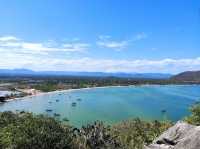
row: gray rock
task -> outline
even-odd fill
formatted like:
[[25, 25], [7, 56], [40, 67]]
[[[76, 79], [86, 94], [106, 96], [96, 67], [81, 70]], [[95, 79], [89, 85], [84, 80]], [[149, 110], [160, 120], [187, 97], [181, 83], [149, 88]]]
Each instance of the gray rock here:
[[200, 149], [200, 126], [194, 126], [181, 121], [178, 121], [174, 126], [170, 128], [166, 131], [152, 143], [152, 144], [147, 147], [144, 148], [147, 149]]
[[147, 146], [143, 149], [174, 149], [174, 147], [169, 145], [161, 144], [162, 145], [156, 144], [153, 144], [149, 145], [147, 148]]

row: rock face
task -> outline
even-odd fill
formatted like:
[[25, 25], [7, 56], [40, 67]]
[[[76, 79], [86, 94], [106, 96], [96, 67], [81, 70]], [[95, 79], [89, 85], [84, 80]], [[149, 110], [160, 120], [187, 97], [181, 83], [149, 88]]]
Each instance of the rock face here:
[[174, 126], [170, 128], [166, 131], [159, 137], [150, 145], [144, 148], [147, 149], [200, 149], [200, 126], [194, 126], [181, 121], [178, 121]]

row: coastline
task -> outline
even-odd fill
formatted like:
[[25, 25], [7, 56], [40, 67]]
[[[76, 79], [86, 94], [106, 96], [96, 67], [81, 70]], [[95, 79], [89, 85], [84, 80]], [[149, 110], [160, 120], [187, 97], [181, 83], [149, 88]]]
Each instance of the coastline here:
[[[58, 90], [47, 92], [40, 92], [36, 94], [32, 95], [28, 95], [23, 97], [19, 97], [5, 100], [5, 102], [9, 102], [17, 100], [22, 100], [28, 97], [30, 98], [33, 97], [38, 96], [42, 96], [52, 94], [58, 93], [69, 92], [77, 91], [82, 90], [88, 90], [101, 88], [105, 88], [120, 87], [130, 87], [145, 86], [164, 86], [168, 85], [171, 86], [175, 85], [180, 86], [186, 86], [190, 84], [167, 84], [163, 85], [155, 84], [142, 84], [140, 85], [126, 85], [128, 86], [124, 85], [108, 86], [91, 87], [82, 88], [72, 89]], [[194, 85], [200, 85], [198, 84], [191, 84]]]
[[[72, 89], [58, 90], [47, 92], [42, 92], [32, 95], [28, 95], [23, 97], [19, 97], [5, 100], [5, 102], [9, 102], [17, 100], [23, 100], [25, 98], [29, 97], [29, 98], [37, 96], [42, 96], [52, 94], [58, 93], [69, 92], [81, 90], [88, 90], [98, 88], [103, 88], [118, 87], [124, 87], [126, 86], [103, 86], [101, 87], [92, 87], [82, 88]], [[135, 86], [136, 85], [130, 85], [126, 87]]]

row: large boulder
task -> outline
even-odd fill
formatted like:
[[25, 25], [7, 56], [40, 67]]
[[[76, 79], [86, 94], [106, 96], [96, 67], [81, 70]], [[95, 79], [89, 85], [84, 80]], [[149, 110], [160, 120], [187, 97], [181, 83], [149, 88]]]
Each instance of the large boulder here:
[[180, 121], [166, 131], [159, 137], [150, 145], [147, 147], [144, 148], [146, 149], [200, 149], [200, 126], [194, 126], [184, 122]]

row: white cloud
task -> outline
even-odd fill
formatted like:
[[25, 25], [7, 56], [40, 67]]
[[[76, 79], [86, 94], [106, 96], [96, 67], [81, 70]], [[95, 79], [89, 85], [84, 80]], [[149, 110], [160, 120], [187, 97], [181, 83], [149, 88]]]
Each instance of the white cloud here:
[[4, 37], [0, 37], [0, 52], [8, 52], [17, 54], [18, 53], [23, 53], [38, 54], [42, 55], [43, 54], [47, 54], [50, 52], [82, 52], [88, 49], [91, 46], [87, 43], [76, 42], [64, 43], [57, 43], [53, 41], [43, 42], [44, 43], [33, 42], [29, 42], [21, 40], [13, 36], [2, 36]]
[[101, 40], [103, 40], [111, 38], [111, 36], [107, 35], [100, 35], [99, 38]]
[[[0, 68], [26, 68], [36, 70], [46, 70], [69, 71], [91, 71], [114, 72], [151, 72], [172, 73], [176, 73], [184, 71], [193, 70], [200, 70], [200, 58], [180, 59], [174, 59], [168, 58], [159, 60], [137, 59], [130, 60], [118, 59], [97, 59], [84, 57], [80, 58], [76, 58], [72, 57], [71, 53], [75, 52], [76, 53], [82, 52], [87, 50], [91, 45], [87, 43], [77, 42], [68, 42], [60, 43], [53, 41], [49, 41], [41, 43], [37, 42], [28, 42], [18, 38], [11, 36], [0, 37], [0, 56], [1, 54], [0, 63]], [[110, 36], [102, 36], [100, 40], [108, 40], [107, 44], [103, 43], [97, 43], [102, 46], [106, 46], [110, 48], [117, 48], [122, 49], [128, 45], [127, 41], [119, 41], [121, 42], [111, 41]], [[63, 56], [63, 52], [69, 54], [68, 58]]]
[[146, 39], [148, 37], [146, 33], [142, 32], [140, 33], [139, 33], [132, 39], [136, 41], [139, 40]]
[[96, 42], [98, 46], [102, 47], [107, 48], [113, 49], [117, 51], [122, 51], [120, 50], [124, 49], [130, 45], [130, 43], [133, 43], [140, 40], [146, 39], [148, 37], [146, 33], [142, 32], [143, 33], [139, 33], [132, 38], [131, 38], [127, 40], [113, 40], [112, 41], [111, 36], [107, 35], [101, 35], [99, 36], [99, 40]]
[[140, 72], [145, 73], [149, 72], [172, 73], [178, 73], [183, 71], [194, 70], [200, 70], [200, 56], [199, 58], [189, 59], [173, 59], [151, 60], [143, 59], [145, 60], [140, 59], [136, 60], [125, 60], [103, 59], [96, 59], [84, 57], [85, 58], [73, 59], [55, 58], [45, 57], [41, 58], [41, 57], [32, 56], [28, 55], [24, 57], [24, 55], [16, 54], [15, 55], [11, 54], [3, 54], [2, 56], [1, 54], [0, 64], [0, 68], [25, 68], [37, 70], [45, 70], [68, 71], [88, 71], [92, 72], [96, 71], [105, 72]]
[[125, 40], [121, 41], [115, 41], [111, 39], [111, 36], [106, 35], [102, 35], [98, 37], [100, 38], [99, 39], [96, 43], [97, 45], [101, 47], [113, 49], [117, 51], [119, 51], [127, 47], [128, 46], [128, 42], [130, 42]]
[[120, 51], [120, 50], [125, 48], [128, 44], [127, 41], [99, 41], [98, 40], [97, 45], [107, 48], [116, 49], [114, 50]]
[[0, 39], [1, 42], [12, 41], [18, 41], [19, 39], [13, 36], [4, 36], [0, 37]]
[[90, 44], [86, 43], [65, 43], [67, 44], [63, 44], [63, 46], [65, 49], [66, 50], [67, 48], [67, 51], [70, 51], [71, 48], [71, 51], [83, 51], [87, 50], [90, 46]]

